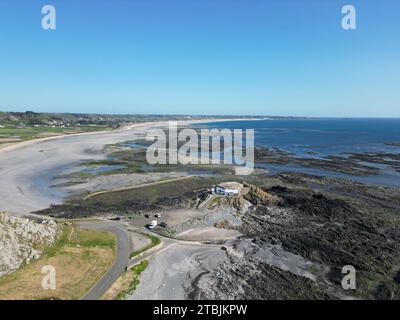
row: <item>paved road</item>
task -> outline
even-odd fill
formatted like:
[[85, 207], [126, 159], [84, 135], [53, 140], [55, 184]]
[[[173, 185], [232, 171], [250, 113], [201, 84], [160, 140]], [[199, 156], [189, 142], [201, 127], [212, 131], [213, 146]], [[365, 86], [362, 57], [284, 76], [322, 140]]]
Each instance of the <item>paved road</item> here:
[[144, 254], [133, 259], [130, 259], [130, 255], [133, 250], [128, 232], [130, 231], [150, 234], [154, 235], [155, 234], [139, 228], [127, 227], [124, 223], [113, 221], [84, 221], [80, 222], [81, 228], [88, 229], [102, 230], [114, 233], [117, 237], [117, 254], [114, 262], [110, 269], [103, 276], [90, 290], [81, 300], [99, 300], [125, 270], [126, 266], [130, 268], [147, 258], [159, 253], [166, 249], [173, 244], [186, 244], [202, 246], [217, 247], [221, 247], [218, 245], [206, 245], [198, 241], [185, 241], [168, 238], [158, 234], [155, 235], [162, 239], [161, 244], [145, 252]]
[[79, 223], [82, 228], [108, 231], [114, 233], [117, 237], [117, 251], [115, 260], [112, 266], [81, 300], [99, 300], [124, 271], [129, 263], [131, 251], [131, 243], [129, 235], [125, 227], [120, 223], [109, 221], [87, 221]]

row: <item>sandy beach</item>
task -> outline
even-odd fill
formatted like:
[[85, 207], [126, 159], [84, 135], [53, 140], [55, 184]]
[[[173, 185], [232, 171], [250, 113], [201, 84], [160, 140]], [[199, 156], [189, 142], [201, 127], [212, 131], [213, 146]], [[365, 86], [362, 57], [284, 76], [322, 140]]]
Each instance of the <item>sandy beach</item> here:
[[[50, 137], [22, 142], [6, 146], [0, 150], [0, 174], [2, 182], [0, 186], [0, 210], [9, 212], [18, 215], [26, 215], [34, 211], [44, 209], [53, 204], [61, 203], [68, 194], [67, 191], [52, 187], [58, 183], [54, 178], [71, 171], [84, 161], [104, 159], [105, 155], [102, 151], [105, 146], [130, 140], [143, 139], [147, 131], [152, 128], [168, 126], [168, 121], [150, 122], [130, 125], [122, 129], [111, 131], [83, 133]], [[167, 175], [162, 174], [158, 177], [141, 175], [126, 178], [126, 184], [132, 184], [136, 178], [141, 184], [163, 178], [176, 177], [175, 172]], [[178, 121], [178, 125], [182, 126], [199, 123], [230, 121], [239, 119], [203, 119], [197, 120]], [[97, 185], [103, 188], [107, 185], [108, 181], [102, 181]]]

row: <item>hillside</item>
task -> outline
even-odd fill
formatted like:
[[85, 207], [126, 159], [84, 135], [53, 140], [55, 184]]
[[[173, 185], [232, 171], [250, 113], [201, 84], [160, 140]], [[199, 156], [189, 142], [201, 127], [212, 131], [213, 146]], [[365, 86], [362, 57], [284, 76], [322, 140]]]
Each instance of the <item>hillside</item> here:
[[16, 270], [24, 263], [29, 263], [31, 260], [39, 258], [45, 248], [51, 244], [55, 240], [57, 232], [57, 226], [54, 221], [45, 219], [39, 222], [29, 219], [14, 216], [7, 213], [0, 213], [0, 276], [8, 274]]

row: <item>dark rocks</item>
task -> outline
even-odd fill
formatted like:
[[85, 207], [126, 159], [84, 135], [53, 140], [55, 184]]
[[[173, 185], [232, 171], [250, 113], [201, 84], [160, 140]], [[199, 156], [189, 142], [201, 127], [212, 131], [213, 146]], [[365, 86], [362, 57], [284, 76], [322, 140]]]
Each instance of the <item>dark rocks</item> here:
[[[400, 260], [400, 211], [395, 204], [400, 197], [398, 190], [388, 188], [370, 187], [349, 182], [338, 184], [333, 180], [302, 175], [286, 174], [284, 178], [285, 188], [280, 185], [264, 188], [266, 192], [274, 195], [280, 199], [277, 205], [259, 206], [242, 217], [243, 225], [238, 229], [249, 238], [253, 239], [252, 243], [261, 246], [264, 241], [274, 244], [278, 243], [287, 251], [301, 256], [331, 270], [327, 274], [323, 275], [313, 284], [297, 279], [292, 279], [293, 285], [285, 288], [287, 279], [293, 275], [281, 274], [277, 276], [276, 272], [263, 267], [269, 278], [254, 274], [252, 284], [245, 287], [247, 296], [255, 298], [290, 299], [294, 298], [319, 299], [342, 297], [348, 295], [368, 299], [390, 299], [400, 297], [400, 272], [393, 277], [393, 270], [398, 264]], [[345, 265], [353, 265], [357, 272], [357, 290], [348, 292], [340, 287], [344, 275], [340, 272]], [[324, 277], [329, 284], [329, 290], [323, 286]], [[337, 290], [339, 294], [332, 296], [332, 290]], [[274, 213], [278, 213], [275, 219], [271, 219]], [[320, 190], [314, 188], [319, 184]], [[376, 287], [376, 283], [383, 284]], [[314, 187], [310, 189], [311, 182]], [[283, 289], [278, 292], [278, 287]]]
[[374, 292], [374, 298], [377, 300], [389, 300], [393, 299], [393, 293], [389, 287], [385, 284], [381, 284], [377, 286]]
[[400, 270], [399, 270], [394, 278], [394, 281], [398, 284], [400, 285]]
[[257, 163], [263, 163], [283, 165], [289, 164], [311, 168], [317, 168], [348, 174], [360, 176], [366, 176], [378, 174], [379, 169], [372, 165], [365, 164], [366, 161], [372, 164], [381, 163], [389, 164], [382, 160], [388, 155], [384, 154], [377, 154], [372, 157], [368, 157], [364, 154], [355, 154], [338, 156], [314, 157], [300, 158], [283, 150], [277, 149], [257, 148], [255, 151], [255, 159]]

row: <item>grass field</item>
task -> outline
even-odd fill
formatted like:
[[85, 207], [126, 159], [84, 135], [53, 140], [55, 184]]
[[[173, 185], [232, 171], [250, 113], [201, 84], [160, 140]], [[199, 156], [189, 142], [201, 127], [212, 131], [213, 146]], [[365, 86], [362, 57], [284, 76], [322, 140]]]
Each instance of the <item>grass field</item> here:
[[147, 268], [148, 264], [148, 260], [144, 260], [136, 265], [130, 270], [126, 271], [125, 273], [120, 276], [110, 289], [106, 292], [102, 298], [104, 300], [121, 300], [125, 298], [128, 294], [132, 294], [136, 289], [140, 282], [139, 278], [141, 273]]
[[[58, 238], [52, 246], [46, 249], [43, 255], [37, 260], [23, 267], [11, 274], [0, 278], [0, 300], [17, 299], [32, 299], [36, 300], [53, 299], [78, 299], [88, 292], [89, 290], [111, 266], [114, 260], [115, 253], [116, 239], [114, 235], [108, 232], [92, 230], [83, 230], [76, 226], [63, 226], [62, 230]], [[42, 280], [46, 274], [42, 274], [42, 268], [49, 265], [54, 266], [56, 273], [56, 290], [46, 290], [42, 288]]]
[[41, 138], [56, 135], [65, 134], [69, 134], [85, 132], [90, 132], [99, 131], [110, 130], [110, 128], [103, 126], [90, 126], [68, 127], [59, 127], [42, 126], [38, 127], [18, 128], [0, 128], [0, 141], [7, 142], [11, 138], [13, 139], [28, 140], [36, 138]]

